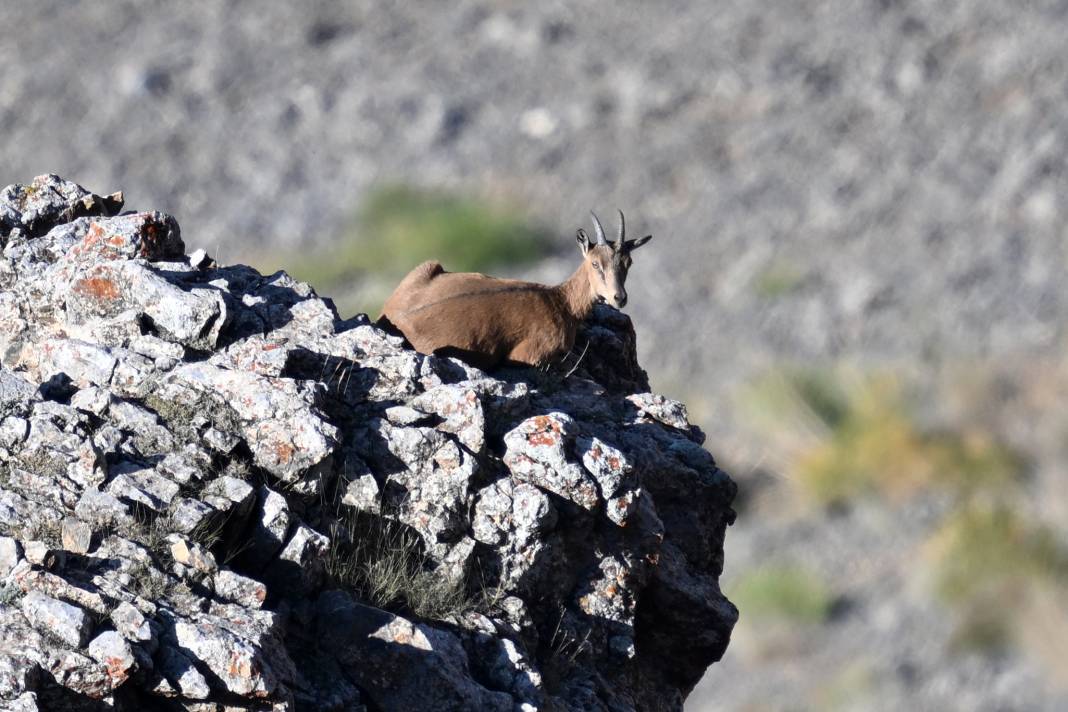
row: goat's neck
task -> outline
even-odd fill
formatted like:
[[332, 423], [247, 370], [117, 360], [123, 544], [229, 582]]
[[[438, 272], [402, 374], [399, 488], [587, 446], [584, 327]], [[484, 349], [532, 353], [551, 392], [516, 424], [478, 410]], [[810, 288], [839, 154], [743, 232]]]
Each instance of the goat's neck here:
[[564, 282], [558, 288], [572, 317], [577, 320], [584, 320], [591, 312], [596, 299], [596, 295], [591, 286], [587, 271], [586, 263], [584, 261], [573, 274]]

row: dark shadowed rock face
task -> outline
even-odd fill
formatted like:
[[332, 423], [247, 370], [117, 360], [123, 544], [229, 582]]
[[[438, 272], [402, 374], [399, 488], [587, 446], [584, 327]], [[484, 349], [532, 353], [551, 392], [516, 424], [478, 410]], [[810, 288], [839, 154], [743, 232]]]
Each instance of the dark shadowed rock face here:
[[[329, 302], [281, 272], [264, 276], [245, 266], [217, 266], [201, 252], [187, 256], [175, 219], [156, 212], [118, 214], [121, 196], [101, 198], [52, 175], [0, 191], [0, 700], [12, 709], [300, 709], [677, 710], [706, 667], [724, 653], [737, 613], [717, 588], [735, 486], [706, 451], [682, 404], [648, 392], [626, 316], [598, 309], [580, 338], [591, 343], [580, 367], [571, 376], [518, 369], [485, 374], [462, 363], [416, 354], [360, 316], [343, 322]], [[396, 532], [415, 555], [417, 580], [458, 594], [451, 606], [422, 607], [408, 594], [377, 595], [364, 573], [388, 571], [390, 547], [364, 546], [378, 532]]]

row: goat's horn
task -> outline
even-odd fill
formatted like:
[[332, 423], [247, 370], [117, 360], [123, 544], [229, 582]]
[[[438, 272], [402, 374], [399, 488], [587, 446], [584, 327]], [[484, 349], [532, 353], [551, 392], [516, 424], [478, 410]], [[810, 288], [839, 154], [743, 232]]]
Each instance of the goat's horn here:
[[590, 213], [594, 224], [596, 236], [596, 244], [602, 245], [607, 243], [606, 236], [603, 227], [592, 209]]
[[625, 219], [622, 210], [618, 210], [619, 216], [619, 226], [618, 239], [614, 249], [620, 252], [623, 248], [625, 236]]

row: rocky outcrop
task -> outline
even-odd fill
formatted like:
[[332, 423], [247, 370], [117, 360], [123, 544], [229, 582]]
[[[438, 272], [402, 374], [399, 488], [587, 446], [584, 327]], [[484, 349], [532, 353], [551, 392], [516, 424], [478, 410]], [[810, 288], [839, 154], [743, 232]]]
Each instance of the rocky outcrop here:
[[570, 375], [519, 369], [487, 374], [454, 360], [419, 355], [360, 316], [343, 321], [330, 302], [282, 272], [265, 276], [244, 265], [220, 266], [200, 250], [187, 256], [176, 220], [157, 212], [123, 212], [119, 194], [103, 198], [51, 175], [0, 192], [0, 623], [0, 697], [10, 709], [574, 709], [678, 709], [707, 666], [722, 655], [737, 613], [717, 588], [735, 486], [704, 449], [683, 405], [648, 392], [628, 318], [612, 310], [597, 311], [586, 330], [591, 346], [580, 371]]

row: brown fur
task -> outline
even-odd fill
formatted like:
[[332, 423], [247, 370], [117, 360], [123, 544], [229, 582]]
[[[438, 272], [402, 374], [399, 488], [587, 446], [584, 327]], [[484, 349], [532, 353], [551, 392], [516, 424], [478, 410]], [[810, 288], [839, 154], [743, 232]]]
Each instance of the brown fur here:
[[588, 315], [600, 297], [621, 307], [627, 301], [623, 285], [630, 263], [629, 250], [645, 241], [629, 241], [619, 252], [609, 243], [592, 245], [581, 230], [578, 239], [584, 254], [584, 261], [569, 279], [557, 286], [489, 277], [479, 273], [451, 273], [444, 270], [438, 261], [428, 261], [413, 269], [400, 283], [386, 302], [379, 323], [384, 326], [393, 325], [421, 353], [458, 357], [480, 368], [489, 369], [505, 363], [538, 366], [561, 360], [573, 347], [578, 326]]

